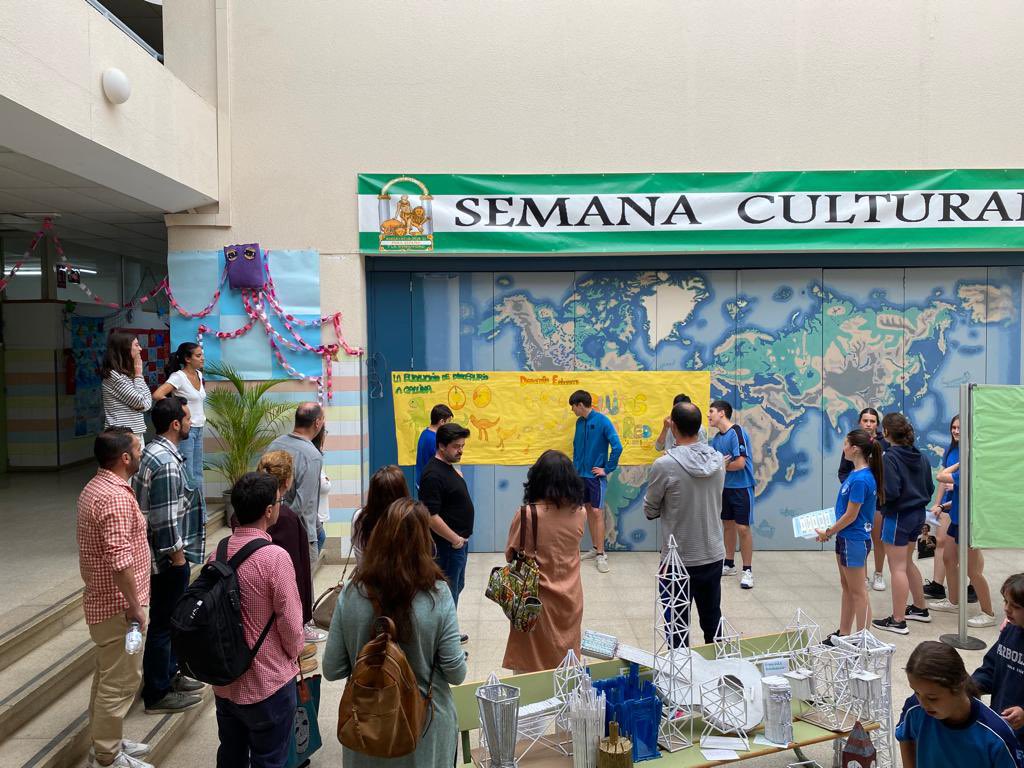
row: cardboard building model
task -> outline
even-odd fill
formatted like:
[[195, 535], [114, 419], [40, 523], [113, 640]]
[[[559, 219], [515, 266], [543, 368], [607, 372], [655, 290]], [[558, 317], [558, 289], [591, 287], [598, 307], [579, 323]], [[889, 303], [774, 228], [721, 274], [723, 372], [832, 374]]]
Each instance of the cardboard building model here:
[[876, 768], [876, 750], [868, 734], [858, 720], [852, 730], [841, 753], [840, 768]]

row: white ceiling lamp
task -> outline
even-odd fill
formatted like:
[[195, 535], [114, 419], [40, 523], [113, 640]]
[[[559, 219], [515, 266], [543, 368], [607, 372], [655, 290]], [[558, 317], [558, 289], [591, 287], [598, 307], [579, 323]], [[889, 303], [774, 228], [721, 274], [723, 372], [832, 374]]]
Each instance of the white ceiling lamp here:
[[132, 91], [131, 83], [127, 75], [122, 70], [112, 67], [105, 70], [102, 75], [102, 88], [107, 100], [114, 104], [124, 104], [129, 98]]

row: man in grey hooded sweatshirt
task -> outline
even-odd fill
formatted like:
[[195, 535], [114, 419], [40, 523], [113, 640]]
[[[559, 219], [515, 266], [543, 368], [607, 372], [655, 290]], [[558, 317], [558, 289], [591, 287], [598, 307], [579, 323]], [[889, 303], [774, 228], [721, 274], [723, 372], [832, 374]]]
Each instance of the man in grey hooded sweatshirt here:
[[[690, 597], [696, 602], [705, 643], [713, 643], [721, 614], [721, 587], [722, 569], [725, 553], [720, 515], [725, 474], [723, 456], [707, 444], [699, 441], [701, 418], [700, 410], [691, 403], [677, 403], [671, 411], [671, 428], [676, 445], [653, 463], [644, 504], [644, 512], [648, 519], [661, 518], [663, 539], [666, 543], [670, 535], [674, 535], [680, 556], [689, 576]], [[684, 635], [669, 639], [674, 648], [687, 645], [689, 638]], [[684, 610], [685, 623], [689, 626], [689, 604]]]

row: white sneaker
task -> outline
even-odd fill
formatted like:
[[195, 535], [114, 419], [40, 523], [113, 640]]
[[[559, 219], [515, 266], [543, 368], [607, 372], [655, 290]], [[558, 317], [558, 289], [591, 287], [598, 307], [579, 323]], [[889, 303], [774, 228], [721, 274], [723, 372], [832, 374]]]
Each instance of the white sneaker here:
[[[130, 757], [137, 758], [146, 756], [151, 749], [149, 744], [131, 741], [127, 739], [122, 739], [122, 751]], [[90, 746], [88, 757], [92, 762], [95, 758], [95, 750], [94, 746]]]
[[967, 624], [972, 627], [978, 628], [989, 627], [996, 624], [996, 620], [994, 616], [981, 611], [980, 613], [975, 616], [968, 619]]
[[930, 601], [928, 605], [929, 609], [940, 612], [957, 613], [959, 612], [959, 608], [958, 604], [951, 603], [946, 597], [941, 600], [935, 601]]
[[871, 588], [875, 591], [884, 591], [887, 589], [883, 573], [875, 572], [871, 584]]
[[609, 566], [606, 554], [600, 554], [596, 556], [596, 567], [599, 573], [608, 573], [610, 569]]
[[95, 756], [91, 756], [88, 764], [90, 768], [155, 768], [150, 764], [131, 756], [122, 750], [114, 759], [110, 766], [106, 767], [97, 762]]
[[319, 643], [323, 642], [327, 639], [328, 633], [312, 624], [307, 624], [304, 628], [304, 635], [306, 643]]
[[722, 576], [731, 576], [737, 573], [738, 569], [735, 565], [731, 566], [723, 565], [722, 572]]
[[591, 548], [590, 550], [582, 554], [580, 560], [590, 560], [596, 558], [598, 555], [596, 548]]
[[754, 578], [751, 570], [744, 570], [741, 577], [740, 584], [741, 588], [746, 589], [752, 589], [754, 586]]

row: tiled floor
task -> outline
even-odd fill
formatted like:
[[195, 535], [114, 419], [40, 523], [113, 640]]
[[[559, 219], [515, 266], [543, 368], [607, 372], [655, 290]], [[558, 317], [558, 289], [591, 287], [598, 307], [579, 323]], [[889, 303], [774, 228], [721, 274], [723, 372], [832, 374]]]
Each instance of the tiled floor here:
[[[834, 555], [827, 552], [774, 552], [755, 554], [756, 588], [747, 592], [739, 588], [738, 578], [727, 578], [723, 586], [723, 607], [726, 617], [744, 634], [751, 635], [781, 630], [800, 606], [819, 622], [825, 634], [837, 626], [839, 590]], [[584, 627], [616, 634], [621, 641], [652, 649], [657, 557], [654, 553], [610, 554], [611, 574], [598, 574], [591, 563], [584, 563], [583, 574], [585, 597]], [[460, 601], [459, 616], [462, 629], [469, 633], [469, 680], [480, 680], [501, 666], [508, 626], [497, 607], [482, 596], [489, 569], [500, 562], [499, 555], [476, 555], [470, 557], [466, 587]], [[879, 632], [881, 638], [896, 645], [894, 700], [898, 708], [909, 694], [902, 668], [916, 643], [956, 629], [956, 615], [936, 614], [932, 624], [911, 624], [911, 634], [905, 637]], [[216, 724], [212, 709], [195, 725], [176, 750], [162, 765], [166, 768], [189, 768], [210, 763], [217, 746]], [[334, 726], [342, 685], [328, 682], [323, 688], [320, 717], [325, 746], [313, 760], [314, 766], [338, 766], [341, 761], [341, 749], [334, 735]], [[989, 577], [995, 593], [1005, 576], [1024, 569], [1024, 556], [1014, 551], [993, 551], [986, 553]], [[743, 763], [760, 768], [782, 767], [793, 760], [792, 752]], [[872, 592], [873, 610], [880, 616], [890, 614], [889, 593]], [[318, 588], [324, 588], [340, 575], [341, 566], [322, 567], [317, 577]], [[806, 752], [826, 766], [831, 765], [831, 747], [817, 745]], [[963, 653], [969, 671], [979, 665], [983, 652]], [[996, 628], [971, 631], [989, 644], [996, 638]]]
[[[5, 602], [0, 611], [0, 633], [59, 598], [80, 588], [75, 537], [75, 500], [94, 470], [90, 466], [51, 474], [14, 474], [0, 480], [0, 582], [4, 585]], [[833, 555], [827, 552], [758, 552], [755, 559], [756, 589], [741, 591], [737, 578], [727, 578], [723, 592], [724, 615], [747, 636], [781, 630], [800, 606], [819, 622], [824, 632], [832, 631], [837, 625], [839, 591]], [[624, 642], [646, 648], [653, 648], [654, 584], [657, 557], [654, 553], [611, 554], [612, 573], [599, 575], [590, 562], [583, 565], [585, 599], [584, 627], [612, 633]], [[462, 628], [470, 634], [469, 680], [480, 680], [501, 666], [508, 626], [497, 607], [482, 596], [487, 575], [500, 556], [475, 554], [470, 557], [466, 588], [461, 597], [459, 615]], [[211, 764], [217, 743], [215, 718], [210, 710], [162, 765], [174, 768]], [[956, 630], [956, 616], [938, 613], [931, 625], [912, 624], [909, 637], [880, 633], [885, 640], [896, 645], [896, 668], [900, 670], [917, 642]], [[342, 752], [332, 732], [342, 685], [325, 684], [320, 716], [326, 744], [313, 764], [339, 766]], [[987, 572], [995, 594], [1006, 575], [1024, 569], [1024, 556], [1019, 551], [987, 551]], [[317, 576], [318, 588], [324, 588], [340, 576], [341, 566], [323, 566]], [[889, 593], [871, 593], [875, 614], [882, 617], [890, 612]], [[897, 673], [893, 697], [898, 706], [909, 693], [903, 673]], [[746, 763], [758, 766], [785, 766], [788, 758], [776, 757]], [[816, 747], [807, 751], [828, 766], [830, 748]], [[963, 653], [969, 670], [979, 663], [982, 653]], [[971, 631], [989, 643], [996, 637], [996, 629]]]
[[3, 586], [4, 602], [0, 610], [0, 634], [60, 598], [81, 588], [82, 583], [79, 575], [76, 536], [76, 501], [81, 490], [95, 472], [94, 466], [88, 465], [54, 473], [17, 473], [0, 476], [0, 582]]

